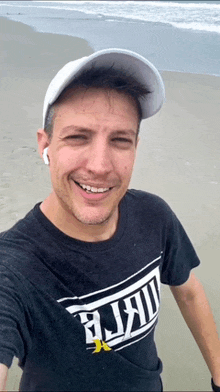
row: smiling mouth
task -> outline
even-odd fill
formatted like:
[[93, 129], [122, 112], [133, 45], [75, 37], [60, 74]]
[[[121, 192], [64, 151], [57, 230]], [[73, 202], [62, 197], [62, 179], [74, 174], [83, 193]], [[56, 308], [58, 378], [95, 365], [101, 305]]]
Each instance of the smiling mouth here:
[[104, 188], [99, 188], [88, 186], [90, 185], [81, 184], [74, 180], [74, 181], [76, 184], [78, 186], [86, 192], [86, 193], [91, 194], [100, 194], [105, 193], [112, 189], [114, 187]]

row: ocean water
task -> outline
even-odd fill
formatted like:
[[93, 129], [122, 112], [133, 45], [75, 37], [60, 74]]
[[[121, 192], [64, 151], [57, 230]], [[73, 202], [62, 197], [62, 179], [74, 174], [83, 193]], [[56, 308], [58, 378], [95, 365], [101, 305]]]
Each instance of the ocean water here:
[[94, 50], [110, 47], [122, 47], [136, 51], [146, 56], [161, 70], [170, 70], [184, 72], [220, 75], [220, 1], [114, 1], [0, 1], [0, 15], [29, 25], [38, 31], [76, 36], [86, 39]]

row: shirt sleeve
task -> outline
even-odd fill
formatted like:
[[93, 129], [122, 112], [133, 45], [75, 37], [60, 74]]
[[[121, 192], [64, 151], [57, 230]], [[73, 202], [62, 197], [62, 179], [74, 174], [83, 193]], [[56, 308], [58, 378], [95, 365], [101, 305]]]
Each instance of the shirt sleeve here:
[[182, 225], [174, 213], [171, 211], [169, 222], [167, 226], [166, 235], [165, 247], [164, 252], [164, 259], [162, 267], [161, 276], [161, 282], [165, 284], [176, 286], [180, 285], [184, 283], [188, 280], [191, 270], [200, 264], [200, 262], [195, 250]]
[[8, 367], [10, 367], [14, 356], [18, 358], [21, 366], [25, 361], [25, 358], [29, 347], [31, 343], [31, 325], [32, 327], [30, 311], [28, 305], [28, 293], [25, 291], [24, 284], [13, 272], [3, 265], [0, 265], [0, 363], [4, 364]]

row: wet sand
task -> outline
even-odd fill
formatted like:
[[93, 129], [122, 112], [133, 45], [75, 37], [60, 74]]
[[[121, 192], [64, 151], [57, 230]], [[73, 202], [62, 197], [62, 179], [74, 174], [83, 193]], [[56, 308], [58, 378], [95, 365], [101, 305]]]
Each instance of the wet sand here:
[[[219, 300], [220, 294], [219, 284], [220, 268], [218, 263], [220, 226], [220, 173], [219, 152], [220, 138], [219, 125], [220, 121], [219, 100], [220, 77], [168, 72], [161, 72], [166, 86], [166, 102], [162, 110], [154, 117], [142, 122], [137, 158], [131, 183], [131, 187], [148, 191], [160, 195], [170, 204], [182, 222], [192, 241], [202, 262], [196, 273], [203, 283], [211, 304], [219, 330], [220, 326]], [[6, 230], [22, 217], [38, 202], [44, 199], [50, 191], [50, 182], [48, 168], [44, 165], [37, 152], [36, 131], [42, 124], [42, 107], [45, 91], [51, 79], [62, 65], [71, 60], [93, 52], [84, 39], [49, 34], [36, 33], [31, 28], [20, 23], [1, 18], [0, 33], [3, 46], [0, 59], [1, 79], [0, 165], [1, 169], [0, 182], [0, 231]], [[159, 354], [164, 364], [163, 380], [165, 391], [210, 391], [210, 376], [203, 359], [187, 328], [167, 287], [163, 287], [161, 311], [156, 336]], [[19, 373], [15, 365], [10, 371], [8, 390], [17, 390]]]

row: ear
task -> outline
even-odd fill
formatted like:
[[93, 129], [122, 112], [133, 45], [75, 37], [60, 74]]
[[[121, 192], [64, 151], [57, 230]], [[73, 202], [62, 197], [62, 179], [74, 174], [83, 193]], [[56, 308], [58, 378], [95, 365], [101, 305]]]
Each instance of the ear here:
[[48, 136], [44, 130], [45, 129], [39, 129], [37, 132], [37, 136], [38, 148], [39, 154], [43, 159], [43, 155], [45, 148], [47, 148], [49, 145], [49, 140]]

